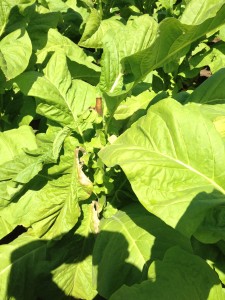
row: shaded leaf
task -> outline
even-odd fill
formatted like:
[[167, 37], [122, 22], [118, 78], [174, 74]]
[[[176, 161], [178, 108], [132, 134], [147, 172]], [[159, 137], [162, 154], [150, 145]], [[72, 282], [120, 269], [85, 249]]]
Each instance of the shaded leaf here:
[[[25, 0], [27, 1], [19, 0], [1, 0], [0, 5], [0, 14], [1, 18], [0, 19], [0, 36], [3, 34], [10, 20], [10, 15], [14, 14], [15, 12], [14, 8], [18, 8], [19, 12], [21, 13], [25, 12], [24, 11], [27, 7], [32, 5], [35, 1], [36, 0]], [[22, 20], [22, 15], [20, 17]]]
[[212, 76], [209, 78], [198, 87], [195, 90], [188, 98], [187, 101], [190, 102], [194, 102], [203, 104], [207, 104], [211, 105], [216, 104], [224, 104], [225, 102], [225, 93], [223, 87], [225, 76], [225, 68], [223, 68], [217, 72]]
[[[84, 52], [82, 48], [81, 48], [76, 44], [74, 43], [69, 39], [62, 35], [56, 30], [51, 28], [48, 32], [47, 40], [45, 45], [37, 51], [37, 63], [43, 63], [43, 62], [46, 58], [48, 54], [48, 53], [57, 52], [65, 55], [70, 59], [80, 64], [82, 64], [96, 71], [99, 71], [99, 67], [92, 63], [92, 58], [87, 56]], [[43, 44], [43, 40], [40, 40], [41, 44]]]
[[[178, 244], [185, 249], [189, 250], [189, 241], [180, 234], [164, 223], [159, 219], [148, 212], [138, 204], [132, 204], [124, 208], [108, 219], [101, 221], [100, 230], [95, 245], [93, 255], [93, 263], [95, 266], [94, 278], [96, 287], [101, 295], [107, 299], [111, 294], [124, 284], [131, 285], [147, 278], [147, 270], [150, 263], [156, 259], [162, 259], [167, 249], [174, 245]], [[119, 278], [117, 274], [120, 274]]]
[[27, 234], [22, 234], [19, 238], [15, 240], [11, 243], [7, 245], [0, 245], [0, 257], [1, 261], [0, 268], [0, 295], [1, 299], [5, 300], [10, 298], [13, 299], [33, 299], [37, 296], [37, 291], [35, 290], [36, 270], [35, 266], [37, 262], [45, 259], [46, 255], [46, 241], [36, 239]]
[[216, 243], [221, 240], [225, 240], [225, 236], [224, 232], [225, 224], [224, 220], [225, 210], [225, 201], [224, 203], [210, 210], [206, 215], [203, 221], [199, 227], [198, 228], [194, 235], [197, 239], [203, 243], [209, 244]]
[[119, 289], [110, 299], [122, 300], [123, 299], [145, 299], [149, 298], [166, 300], [167, 299], [191, 299], [189, 298], [205, 300], [203, 299], [219, 300], [224, 299], [224, 294], [217, 275], [207, 264], [207, 263], [197, 256], [188, 253], [178, 247], [173, 247], [167, 251], [163, 261], [156, 261], [150, 266], [149, 273], [150, 280], [145, 281], [140, 284], [136, 284], [130, 287], [124, 286]]
[[82, 223], [76, 232], [76, 235], [80, 235], [79, 240], [73, 241], [73, 245], [68, 245], [71, 247], [67, 247], [69, 253], [73, 248], [74, 253], [67, 256], [66, 260], [58, 267], [54, 269], [52, 279], [66, 294], [77, 298], [90, 300], [93, 299], [97, 292], [93, 287], [92, 282], [92, 258], [91, 254], [93, 250], [94, 242], [95, 240], [92, 234], [92, 230], [93, 216], [92, 206], [90, 205], [83, 205], [82, 208], [84, 216]]

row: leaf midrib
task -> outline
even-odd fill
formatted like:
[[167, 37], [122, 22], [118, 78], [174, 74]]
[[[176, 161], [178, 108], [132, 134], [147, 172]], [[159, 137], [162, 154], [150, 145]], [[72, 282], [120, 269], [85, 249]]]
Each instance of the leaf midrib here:
[[[202, 173], [195, 168], [190, 165], [187, 164], [178, 159], [176, 159], [168, 155], [164, 154], [160, 152], [150, 150], [146, 148], [140, 147], [126, 147], [125, 149], [126, 151], [133, 150], [142, 151], [156, 154], [174, 162], [180, 165], [181, 165], [187, 169], [203, 178], [207, 181], [218, 190], [225, 195], [225, 190], [213, 180]], [[130, 159], [129, 161], [124, 161], [117, 163], [120, 164], [128, 164], [130, 163]], [[123, 147], [124, 146], [120, 147], [123, 148]]]
[[[143, 259], [143, 265], [146, 261], [142, 253], [138, 247], [136, 243], [136, 239], [134, 239], [132, 235], [130, 233], [125, 225], [119, 218], [114, 215], [111, 218], [118, 222], [124, 229], [124, 230], [128, 236], [130, 240], [134, 246], [137, 250], [138, 253], [139, 251], [139, 257], [140, 255]], [[132, 246], [130, 243], [129, 246]]]

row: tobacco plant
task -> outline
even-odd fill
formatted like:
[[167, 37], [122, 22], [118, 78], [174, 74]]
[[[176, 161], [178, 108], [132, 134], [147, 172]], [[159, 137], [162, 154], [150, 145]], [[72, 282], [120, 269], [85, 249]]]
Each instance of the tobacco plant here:
[[225, 1], [199, 0], [157, 0], [109, 0], [0, 0], [0, 296], [1, 300], [80, 299], [140, 300], [153, 299], [225, 299], [225, 121]]

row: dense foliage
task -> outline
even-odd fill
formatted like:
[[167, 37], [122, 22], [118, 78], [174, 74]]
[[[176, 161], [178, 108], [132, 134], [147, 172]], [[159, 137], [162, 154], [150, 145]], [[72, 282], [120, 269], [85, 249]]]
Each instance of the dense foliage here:
[[115, 300], [178, 299], [225, 300], [225, 88], [225, 3], [220, 0], [107, 0], [0, 0], [0, 244], [0, 299], [32, 300], [39, 299], [108, 299]]

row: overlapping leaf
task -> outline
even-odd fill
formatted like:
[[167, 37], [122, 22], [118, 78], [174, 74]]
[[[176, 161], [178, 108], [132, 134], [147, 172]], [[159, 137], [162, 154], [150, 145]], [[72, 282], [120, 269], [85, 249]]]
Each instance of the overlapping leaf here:
[[131, 299], [139, 299], [143, 300], [148, 298], [157, 299], [157, 298], [164, 299], [183, 299], [187, 300], [191, 298], [205, 300], [203, 299], [220, 300], [224, 299], [224, 294], [216, 273], [207, 265], [207, 263], [197, 256], [188, 253], [178, 248], [177, 246], [168, 250], [163, 260], [154, 262], [150, 267], [149, 272], [149, 276], [151, 280], [145, 281], [140, 284], [136, 284], [130, 287], [124, 286], [115, 293], [113, 295], [110, 299], [114, 300]]
[[[67, 145], [68, 148], [66, 152], [67, 162], [64, 166], [64, 160], [62, 160], [62, 166], [56, 166], [51, 171], [49, 175], [44, 172], [40, 173], [32, 180], [27, 183], [23, 194], [19, 195], [19, 200], [13, 202], [2, 210], [1, 215], [8, 222], [15, 227], [18, 225], [22, 225], [27, 228], [31, 228], [30, 233], [36, 236], [44, 236], [48, 238], [59, 236], [72, 228], [76, 223], [80, 214], [79, 201], [86, 199], [89, 197], [92, 191], [92, 186], [91, 182], [87, 180], [86, 183], [81, 182], [79, 178], [81, 171], [76, 159], [74, 151], [76, 144], [76, 140], [68, 138]], [[68, 170], [63, 175], [62, 171], [66, 169]]]
[[[80, 238], [73, 242], [74, 252], [73, 254], [67, 255], [67, 258], [62, 265], [54, 269], [53, 273], [53, 280], [66, 294], [74, 297], [88, 300], [93, 299], [97, 292], [94, 288], [92, 284], [92, 254], [94, 243], [94, 237], [92, 229], [94, 221], [95, 210], [93, 204], [83, 205], [82, 208], [84, 215], [81, 225], [76, 232], [76, 235], [80, 235]], [[71, 251], [73, 249], [70, 245], [67, 250]], [[57, 256], [57, 253], [54, 254]]]
[[[75, 234], [72, 232], [67, 233], [61, 240], [46, 240], [35, 238], [26, 233], [22, 235], [9, 244], [0, 246], [0, 256], [1, 260], [0, 271], [1, 280], [0, 285], [0, 297], [4, 300], [11, 296], [17, 299], [34, 298], [38, 296], [44, 299], [50, 298], [54, 296], [56, 300], [60, 295], [67, 296], [71, 296], [76, 298], [93, 299], [97, 292], [92, 288], [92, 264], [91, 255], [94, 243], [94, 236], [92, 232], [93, 220], [93, 205], [83, 205], [83, 212], [85, 213], [82, 224], [78, 228]], [[18, 283], [23, 285], [23, 289], [18, 287]]]
[[224, 217], [225, 211], [224, 207], [224, 203], [221, 204], [214, 208], [209, 211], [201, 224], [195, 233], [195, 237], [200, 241], [207, 244], [212, 244], [216, 243], [221, 240], [225, 240], [224, 228], [225, 226]]
[[24, 153], [24, 149], [28, 149], [33, 150], [37, 148], [37, 145], [34, 133], [31, 127], [27, 126], [21, 126], [20, 128], [7, 131], [3, 132], [0, 133], [0, 164], [2, 164], [6, 162], [14, 159], [14, 157], [20, 154]]
[[[1, 133], [2, 137], [2, 151], [6, 152], [2, 155], [2, 160], [0, 166], [1, 173], [0, 178], [0, 184], [1, 188], [0, 193], [0, 206], [3, 210], [1, 212], [1, 216], [3, 219], [5, 214], [4, 207], [8, 206], [10, 202], [18, 200], [19, 194], [25, 187], [42, 169], [44, 164], [54, 163], [58, 159], [59, 151], [56, 149], [60, 147], [57, 137], [57, 129], [56, 132], [50, 130], [45, 134], [40, 134], [35, 136], [30, 126], [22, 126], [19, 128]], [[10, 225], [14, 224], [14, 228], [18, 223], [13, 221]], [[0, 236], [5, 236], [4, 232], [0, 232]], [[55, 145], [53, 141], [56, 134]]]
[[145, 110], [153, 98], [154, 98], [155, 94], [154, 92], [146, 91], [139, 95], [135, 97], [135, 96], [128, 97], [127, 99], [120, 103], [114, 114], [114, 118], [117, 120], [123, 120], [135, 114], [138, 110], [143, 111]]
[[[36, 267], [39, 261], [46, 259], [46, 241], [36, 239], [32, 237], [27, 234], [25, 234], [20, 237], [10, 244], [0, 246], [0, 257], [1, 261], [0, 268], [0, 295], [1, 299], [5, 300], [10, 298], [21, 299], [31, 299], [36, 297], [37, 293], [34, 282], [37, 280], [36, 275]], [[23, 288], [19, 288], [19, 286], [23, 286]]]
[[87, 20], [86, 26], [80, 41], [79, 40], [79, 45], [83, 47], [92, 48], [102, 48], [103, 46], [103, 40], [108, 31], [112, 29], [116, 31], [116, 30], [120, 30], [124, 26], [123, 25], [120, 21], [119, 17], [112, 18], [104, 20], [101, 20], [101, 16], [97, 10], [93, 9], [90, 14]]
[[38, 98], [37, 103], [37, 112], [50, 119], [57, 122], [63, 126], [67, 125], [72, 128], [77, 128], [77, 123], [78, 115], [95, 104], [96, 92], [96, 88], [80, 80], [72, 80], [67, 64], [66, 57], [63, 53], [55, 53], [50, 60], [45, 70], [45, 75], [33, 71], [24, 73], [16, 79], [16, 83], [24, 94]]
[[223, 68], [217, 72], [212, 76], [205, 81], [205, 82], [195, 89], [195, 90], [188, 98], [188, 102], [193, 102], [197, 103], [213, 105], [215, 104], [224, 104], [225, 102], [225, 93], [223, 87], [225, 76], [225, 69]]
[[[65, 55], [73, 61], [85, 65], [91, 69], [96, 70], [94, 71], [99, 71], [100, 69], [98, 66], [92, 63], [92, 58], [87, 56], [84, 52], [78, 45], [74, 43], [69, 39], [62, 35], [56, 30], [52, 29], [51, 28], [48, 32], [46, 44], [41, 49], [37, 51], [37, 61], [38, 63], [42, 63], [50, 52], [56, 51]], [[40, 44], [44, 45], [43, 44], [42, 35], [40, 38]]]
[[185, 25], [175, 18], [167, 18], [160, 23], [158, 30], [159, 34], [156, 40], [151, 46], [128, 57], [125, 57], [122, 62], [124, 66], [125, 70], [124, 85], [125, 83], [124, 89], [129, 90], [138, 82], [153, 70], [173, 61], [181, 57], [187, 53], [192, 43], [202, 37], [206, 34], [217, 29], [224, 24], [225, 10], [225, 4], [217, 12], [215, 17], [207, 20], [198, 25]]
[[187, 4], [183, 13], [180, 18], [181, 23], [189, 25], [196, 25], [200, 24], [206, 20], [210, 18], [213, 18], [224, 3], [223, 0], [219, 1], [214, 0], [216, 1], [208, 0], [209, 1], [202, 0], [198, 1], [192, 0]]
[[213, 121], [214, 125], [217, 130], [221, 135], [221, 137], [224, 137], [225, 123], [224, 125], [225, 117], [225, 95], [223, 87], [224, 82], [225, 70], [224, 68], [222, 68], [212, 76], [209, 78], [201, 85], [197, 88], [195, 90], [187, 99], [187, 105], [201, 112], [208, 118]]
[[[34, 0], [23, 1], [19, 0], [2, 0], [0, 3], [0, 17], [1, 15], [0, 22], [0, 37], [4, 32], [8, 23], [10, 23], [10, 17], [13, 19], [15, 12], [18, 9], [22, 14], [26, 7], [33, 5], [32, 4], [36, 1]], [[22, 20], [22, 15], [20, 17]]]
[[224, 166], [225, 162], [225, 153], [224, 144], [219, 134], [216, 130], [212, 122], [203, 116], [200, 112], [188, 107], [183, 107], [174, 100], [163, 100], [151, 108], [146, 116], [140, 119], [111, 145], [100, 151], [99, 155], [108, 166], [119, 164], [123, 169], [131, 183], [133, 189], [140, 201], [149, 211], [154, 213], [172, 226], [176, 225], [190, 204], [192, 199], [200, 192], [210, 192], [215, 189], [224, 194], [225, 190], [224, 180], [225, 176]]
[[[124, 1], [60, 0], [39, 1], [29, 0], [2, 0], [0, 6], [0, 131], [0, 232], [1, 244], [14, 239], [10, 244], [0, 246], [0, 299], [62, 299], [66, 298], [93, 299], [99, 294], [107, 299], [171, 298], [224, 299], [216, 271], [224, 284], [224, 257], [225, 149], [224, 70], [220, 70], [188, 96], [189, 91], [202, 79], [197, 77], [200, 66], [209, 65], [212, 73], [223, 66], [223, 27], [225, 16], [225, 6], [223, 1], [174, 1], [166, 0], [150, 1], [128, 0]], [[94, 107], [99, 87], [103, 93], [103, 114], [100, 118]], [[15, 228], [21, 224], [27, 232], [18, 237]], [[214, 34], [219, 28], [221, 41], [212, 45], [210, 41], [217, 41]], [[167, 92], [185, 105], [171, 99], [161, 100]], [[105, 145], [107, 139], [113, 144], [102, 150], [97, 159], [97, 151]], [[196, 47], [197, 41], [206, 36], [213, 36]], [[103, 163], [110, 167], [119, 164], [125, 173], [119, 168], [105, 168]], [[178, 67], [183, 59], [181, 68], [170, 74], [164, 74]], [[195, 49], [185, 56], [194, 41]], [[110, 135], [116, 132], [122, 134], [118, 138]], [[138, 201], [142, 202], [128, 205], [130, 201]], [[91, 271], [94, 263], [94, 279]], [[183, 91], [175, 96], [177, 90]], [[190, 68], [185, 71], [186, 63]], [[173, 248], [176, 244], [182, 248]], [[160, 78], [159, 84], [154, 80]], [[206, 246], [202, 243], [213, 243]]]
[[129, 20], [126, 26], [121, 23], [121, 28], [114, 28], [107, 32], [103, 39], [103, 50], [104, 50], [101, 62], [102, 68], [101, 78], [100, 82], [100, 86], [104, 91], [112, 93], [117, 91], [121, 91], [123, 86], [122, 75], [122, 70], [121, 59], [146, 48], [150, 46], [153, 42], [156, 36], [158, 26], [154, 19], [147, 15], [143, 15], [133, 20]]
[[[162, 259], [166, 250], [173, 246], [178, 244], [185, 249], [189, 251], [189, 241], [180, 234], [168, 226], [159, 219], [149, 213], [138, 204], [133, 204], [123, 208], [123, 211], [118, 212], [110, 218], [102, 221], [100, 228], [101, 230], [97, 238], [93, 254], [93, 263], [95, 266], [95, 271], [94, 275], [95, 285], [101, 295], [107, 299], [110, 295], [124, 284], [131, 285], [147, 278], [147, 269], [150, 263], [156, 259]], [[119, 278], [116, 274], [120, 274]]]

